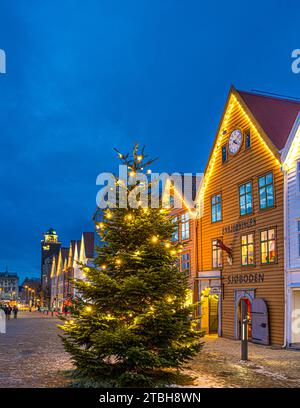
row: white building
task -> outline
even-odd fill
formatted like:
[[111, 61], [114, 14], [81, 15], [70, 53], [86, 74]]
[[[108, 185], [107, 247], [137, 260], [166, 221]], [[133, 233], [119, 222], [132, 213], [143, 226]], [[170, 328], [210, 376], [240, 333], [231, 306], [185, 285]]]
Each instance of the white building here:
[[[75, 249], [73, 261], [74, 275], [74, 280], [84, 280], [85, 276], [84, 277], [85, 272], [82, 268], [82, 265], [86, 265], [87, 267], [91, 266], [92, 268], [94, 265], [94, 256], [95, 244], [94, 240], [95, 236], [94, 232], [84, 232], [82, 235], [81, 241], [78, 241]], [[74, 295], [78, 295], [76, 288]]]
[[18, 277], [16, 274], [7, 272], [1, 272], [0, 275], [0, 300], [17, 300], [18, 296]]
[[282, 152], [282, 160], [284, 176], [284, 202], [285, 210], [284, 214], [285, 220], [285, 260], [286, 294], [286, 345], [293, 347], [300, 348], [300, 111], [288, 139], [285, 147]]

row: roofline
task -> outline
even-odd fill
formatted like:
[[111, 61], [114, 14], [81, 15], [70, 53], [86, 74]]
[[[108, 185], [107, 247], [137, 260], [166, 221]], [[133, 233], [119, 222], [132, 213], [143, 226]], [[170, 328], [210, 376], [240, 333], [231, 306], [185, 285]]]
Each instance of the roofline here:
[[213, 153], [217, 140], [219, 134], [221, 129], [221, 126], [223, 122], [225, 116], [225, 112], [226, 112], [228, 107], [231, 95], [235, 89], [233, 85], [231, 85], [228, 93], [227, 96], [224, 108], [223, 107], [223, 112], [221, 116], [217, 130], [215, 135], [213, 144], [208, 157], [204, 171], [204, 178], [206, 173], [207, 172], [211, 157]]
[[285, 162], [289, 154], [291, 146], [299, 128], [300, 128], [300, 108], [299, 111], [294, 123], [294, 124], [288, 138], [286, 143], [284, 147], [281, 152], [282, 165]]
[[269, 148], [276, 158], [280, 161], [280, 152], [271, 140], [254, 115], [246, 103], [243, 99], [238, 90], [234, 89], [234, 94], [240, 104], [242, 105], [250, 119], [256, 125], [254, 126], [258, 128], [260, 134], [264, 139]]
[[298, 103], [300, 106], [300, 98], [294, 97], [290, 96], [292, 97], [282, 95], [265, 92], [257, 90], [252, 91], [248, 91], [240, 89], [239, 88], [238, 92], [241, 92], [246, 93], [250, 95], [255, 95], [263, 97], [270, 99], [280, 100], [282, 101], [294, 103]]

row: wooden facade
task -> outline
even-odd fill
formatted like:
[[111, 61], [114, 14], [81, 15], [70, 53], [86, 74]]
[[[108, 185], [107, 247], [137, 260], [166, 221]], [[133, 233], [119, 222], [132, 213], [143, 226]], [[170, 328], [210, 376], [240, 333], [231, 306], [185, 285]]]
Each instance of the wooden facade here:
[[[269, 330], [270, 344], [284, 344], [284, 243], [283, 180], [279, 151], [271, 141], [238, 92], [231, 89], [209, 160], [205, 171], [203, 188], [200, 197], [202, 210], [198, 223], [199, 236], [198, 241], [199, 266], [198, 281], [212, 277], [217, 281], [219, 301], [219, 335], [234, 339], [239, 339], [239, 307], [241, 298], [249, 301], [249, 314], [251, 314], [251, 305], [255, 299], [263, 299], [267, 306], [269, 316], [266, 319]], [[261, 209], [260, 204], [258, 180], [262, 175], [271, 174], [273, 179], [274, 203], [269, 208]], [[253, 236], [254, 240], [254, 265], [242, 266], [241, 236]], [[269, 229], [275, 232], [275, 241], [271, 241], [272, 257], [268, 263], [262, 263], [261, 244], [261, 232]], [[250, 182], [252, 198], [252, 212], [241, 216], [240, 203], [240, 185]], [[232, 258], [227, 256], [226, 251], [221, 250], [222, 266], [213, 265], [213, 244], [217, 239], [231, 251]], [[228, 145], [230, 136], [237, 129], [241, 132], [242, 138], [241, 146], [235, 154], [230, 154]], [[212, 198], [217, 195], [220, 197], [221, 219], [213, 222], [212, 217]], [[204, 329], [207, 325], [207, 310], [202, 310]]]

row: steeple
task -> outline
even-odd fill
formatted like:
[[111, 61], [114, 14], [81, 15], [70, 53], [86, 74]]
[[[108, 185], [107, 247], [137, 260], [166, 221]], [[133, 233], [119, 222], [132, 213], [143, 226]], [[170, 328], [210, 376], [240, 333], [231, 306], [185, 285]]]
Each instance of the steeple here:
[[53, 228], [49, 228], [47, 232], [44, 235], [44, 242], [47, 243], [57, 243], [58, 241], [58, 236], [56, 232]]

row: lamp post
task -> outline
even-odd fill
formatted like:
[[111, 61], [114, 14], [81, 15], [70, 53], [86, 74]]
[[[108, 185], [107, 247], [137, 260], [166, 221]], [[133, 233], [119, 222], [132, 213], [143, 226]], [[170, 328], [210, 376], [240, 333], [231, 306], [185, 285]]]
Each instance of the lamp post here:
[[25, 290], [25, 304], [28, 304], [28, 289], [29, 289], [27, 285], [24, 286]]
[[32, 306], [35, 307], [35, 289], [32, 289]]

